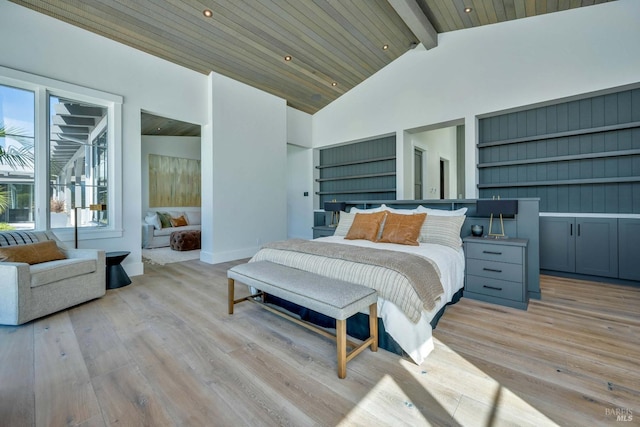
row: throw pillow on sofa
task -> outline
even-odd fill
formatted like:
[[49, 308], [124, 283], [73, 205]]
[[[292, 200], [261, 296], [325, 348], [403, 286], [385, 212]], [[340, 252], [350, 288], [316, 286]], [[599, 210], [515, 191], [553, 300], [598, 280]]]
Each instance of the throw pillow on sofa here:
[[59, 249], [55, 241], [50, 240], [41, 242], [14, 246], [0, 247], [0, 261], [5, 262], [18, 262], [22, 263], [35, 264], [57, 260], [66, 259], [66, 257]]
[[145, 223], [149, 224], [154, 226], [154, 229], [161, 229], [162, 225], [159, 217], [157, 213], [149, 213], [145, 218]]
[[182, 215], [180, 216], [175, 218], [171, 217], [170, 221], [173, 227], [187, 226], [189, 224], [188, 223], [184, 215]]
[[157, 212], [158, 217], [161, 223], [161, 227], [163, 228], [167, 228], [172, 227], [171, 220], [171, 216], [169, 213], [163, 212]]

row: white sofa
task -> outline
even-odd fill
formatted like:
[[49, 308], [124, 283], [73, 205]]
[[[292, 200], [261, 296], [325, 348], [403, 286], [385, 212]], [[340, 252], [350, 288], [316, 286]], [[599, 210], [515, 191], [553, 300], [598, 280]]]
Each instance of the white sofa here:
[[106, 293], [105, 278], [106, 274], [105, 263], [105, 252], [101, 250], [85, 249], [65, 249], [51, 232], [9, 231], [0, 233], [0, 247], [26, 245], [53, 240], [66, 258], [33, 264], [4, 261], [0, 262], [0, 325], [19, 325], [29, 321], [102, 296]]
[[[147, 249], [170, 246], [170, 236], [174, 231], [193, 230], [201, 230], [201, 225], [200, 210], [180, 208], [160, 208], [156, 211], [148, 212], [142, 223], [142, 247]], [[157, 215], [157, 212], [165, 212], [175, 218], [184, 215], [189, 225], [174, 227], [162, 227], [158, 220], [154, 218], [154, 214]]]

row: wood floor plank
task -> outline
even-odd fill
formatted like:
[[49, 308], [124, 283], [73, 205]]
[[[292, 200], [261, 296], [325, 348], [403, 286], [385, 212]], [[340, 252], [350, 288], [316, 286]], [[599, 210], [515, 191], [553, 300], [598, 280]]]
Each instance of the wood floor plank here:
[[129, 425], [155, 427], [170, 426], [174, 425], [174, 421], [170, 418], [159, 398], [135, 365], [128, 365], [111, 371], [93, 379], [94, 387], [104, 414], [104, 418], [109, 425]]
[[99, 404], [81, 351], [67, 311], [63, 311], [36, 321], [34, 325], [34, 357], [36, 426], [63, 425], [81, 424], [93, 418], [101, 415]]
[[0, 326], [0, 418], [2, 424], [11, 425], [18, 425], [22, 423], [26, 426], [35, 425], [34, 378], [34, 328], [32, 324], [21, 326]]
[[206, 425], [214, 420], [222, 425], [232, 425], [238, 421], [232, 408], [223, 401], [204, 384], [200, 380], [190, 367], [174, 356], [173, 349], [167, 348], [161, 339], [152, 334], [140, 334], [125, 341], [135, 355], [136, 362], [141, 373], [156, 392], [161, 402], [176, 425]]
[[128, 365], [130, 361], [129, 353], [122, 343], [112, 326], [104, 315], [100, 304], [88, 305], [84, 304], [69, 310], [69, 316], [90, 376], [96, 377]]
[[[105, 297], [19, 327], [0, 327], [0, 426], [78, 425], [87, 427], [111, 425], [187, 426], [204, 425], [306, 425], [474, 426], [619, 425], [615, 411], [640, 414], [640, 374], [636, 364], [640, 357], [640, 288], [545, 276], [541, 277], [542, 300], [531, 300], [527, 312], [462, 298], [461, 302], [449, 307], [434, 332], [435, 349], [420, 366], [384, 350], [363, 352], [347, 364], [347, 378], [337, 378], [335, 343], [249, 303], [238, 304], [233, 315], [228, 315], [226, 269], [247, 260], [211, 265], [195, 260], [163, 266], [145, 265], [145, 275], [134, 277], [131, 286], [108, 291]], [[237, 286], [236, 293], [248, 296], [248, 288]], [[623, 425], [640, 425], [639, 416]]]

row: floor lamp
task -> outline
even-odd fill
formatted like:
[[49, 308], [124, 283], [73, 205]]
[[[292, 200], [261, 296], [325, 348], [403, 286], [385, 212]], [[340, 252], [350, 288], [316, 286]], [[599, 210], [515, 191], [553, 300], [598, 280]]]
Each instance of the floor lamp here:
[[[83, 207], [75, 207], [74, 210], [74, 235], [75, 247], [77, 250], [78, 246], [78, 209], [86, 209]], [[88, 208], [92, 211], [105, 211], [106, 209], [106, 205], [104, 204], [91, 204]]]

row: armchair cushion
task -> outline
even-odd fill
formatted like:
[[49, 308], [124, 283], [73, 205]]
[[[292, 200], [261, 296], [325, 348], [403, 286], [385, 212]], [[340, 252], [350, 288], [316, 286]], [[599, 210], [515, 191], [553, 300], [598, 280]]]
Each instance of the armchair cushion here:
[[30, 268], [31, 278], [31, 288], [62, 280], [67, 279], [95, 272], [97, 268], [95, 259], [87, 259], [77, 258], [75, 259], [66, 259], [34, 265]]
[[12, 246], [0, 247], [0, 261], [5, 262], [19, 262], [31, 264], [36, 264], [65, 259], [65, 255], [59, 249], [55, 241], [51, 240], [41, 242]]

